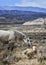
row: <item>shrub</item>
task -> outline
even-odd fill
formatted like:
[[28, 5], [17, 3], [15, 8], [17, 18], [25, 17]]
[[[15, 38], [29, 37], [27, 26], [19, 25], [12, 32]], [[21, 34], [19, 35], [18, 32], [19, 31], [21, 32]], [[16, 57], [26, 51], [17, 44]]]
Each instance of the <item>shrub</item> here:
[[46, 60], [46, 56], [41, 56], [43, 57], [38, 58], [38, 61], [42, 63], [42, 62]]
[[27, 50], [26, 52], [23, 53], [26, 54], [27, 54]]
[[21, 61], [21, 57], [16, 57], [15, 55], [15, 60], [17, 63], [20, 59]]
[[32, 59], [33, 55], [34, 57], [34, 52], [31, 52], [26, 55], [30, 58], [28, 59]]
[[7, 65], [6, 64], [10, 65], [10, 63], [9, 62], [5, 60], [6, 61], [2, 61], [3, 65]]

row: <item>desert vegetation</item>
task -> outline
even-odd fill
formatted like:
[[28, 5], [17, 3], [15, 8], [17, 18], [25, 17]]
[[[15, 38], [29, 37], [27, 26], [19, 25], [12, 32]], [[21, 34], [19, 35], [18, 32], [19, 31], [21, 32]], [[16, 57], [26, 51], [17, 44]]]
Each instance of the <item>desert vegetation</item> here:
[[[13, 45], [13, 49], [14, 50], [8, 49], [9, 44], [4, 44], [0, 42], [0, 65], [46, 65], [46, 26], [30, 26], [26, 27], [28, 26], [16, 25], [0, 25], [0, 30], [7, 30], [14, 29], [15, 31], [15, 29], [20, 31], [24, 33], [28, 36], [29, 36], [30, 40], [30, 46], [28, 46], [25, 44], [21, 45], [23, 44], [19, 43], [21, 44], [17, 43], [16, 45], [16, 42], [14, 47], [14, 45], [10, 44], [12, 45], [10, 47], [11, 49]], [[37, 50], [37, 52], [36, 54], [33, 50], [33, 46], [36, 46]]]

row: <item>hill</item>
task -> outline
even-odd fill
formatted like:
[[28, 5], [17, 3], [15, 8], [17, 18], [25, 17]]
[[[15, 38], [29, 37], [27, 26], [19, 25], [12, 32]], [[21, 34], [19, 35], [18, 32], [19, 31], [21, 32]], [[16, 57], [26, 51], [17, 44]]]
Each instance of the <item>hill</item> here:
[[[30, 21], [30, 22], [35, 20], [41, 18], [45, 19], [46, 18], [46, 9], [42, 8], [34, 7], [19, 7], [15, 6], [17, 7], [13, 6], [15, 7], [11, 6], [13, 7], [8, 6], [2, 7], [0, 5], [0, 24], [22, 24], [26, 22]], [[46, 21], [46, 20], [45, 20], [45, 21]]]
[[38, 19], [31, 21], [26, 22], [22, 25], [41, 25], [46, 24], [45, 20], [46, 18], [45, 19], [41, 18], [38, 18]]

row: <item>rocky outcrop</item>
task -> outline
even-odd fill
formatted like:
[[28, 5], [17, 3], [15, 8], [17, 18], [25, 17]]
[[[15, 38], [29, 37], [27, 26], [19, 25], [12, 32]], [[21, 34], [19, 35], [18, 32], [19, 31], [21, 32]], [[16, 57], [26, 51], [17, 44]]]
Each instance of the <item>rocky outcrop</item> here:
[[45, 24], [45, 22], [43, 18], [38, 18], [38, 19], [31, 21], [26, 22], [22, 25], [41, 25]]

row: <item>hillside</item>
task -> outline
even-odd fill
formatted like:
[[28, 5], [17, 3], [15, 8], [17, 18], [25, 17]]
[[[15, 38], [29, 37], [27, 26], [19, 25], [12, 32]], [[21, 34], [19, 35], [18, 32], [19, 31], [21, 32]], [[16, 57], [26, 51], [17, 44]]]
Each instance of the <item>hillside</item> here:
[[[45, 29], [46, 25], [44, 26], [25, 26], [19, 25], [21, 26], [17, 25], [19, 26], [14, 25], [16, 26], [10, 25], [0, 25], [0, 29], [3, 30], [7, 30], [14, 29], [15, 30], [16, 29], [23, 32], [28, 36], [29, 36], [30, 40], [30, 41], [31, 46], [30, 47], [26, 46], [28, 45], [22, 42], [20, 43], [13, 43], [15, 44], [11, 43], [12, 44], [8, 43], [4, 43], [4, 45], [1, 41], [0, 44], [0, 65], [46, 65], [46, 59], [44, 60], [42, 61], [45, 63], [41, 63], [41, 62], [37, 60], [42, 57], [42, 59], [44, 54], [45, 58], [46, 58], [46, 27]], [[33, 44], [34, 45], [38, 46], [37, 47], [37, 51], [42, 51], [42, 55], [40, 55], [40, 52], [33, 55], [32, 53], [30, 58], [30, 54], [28, 58], [28, 56], [25, 52], [25, 51], [28, 52], [29, 51], [30, 52], [29, 55], [31, 52]], [[26, 50], [29, 49], [28, 51]]]
[[[34, 21], [35, 19], [39, 19], [40, 18], [44, 19], [46, 18], [46, 14], [44, 13], [39, 12], [27, 11], [15, 10], [0, 10], [0, 24], [22, 24], [29, 21]], [[46, 21], [46, 20], [45, 20], [45, 21]]]
[[[45, 8], [33, 7], [25, 7], [13, 6], [0, 6], [0, 24], [22, 24], [26, 22], [30, 21], [30, 22], [40, 18], [42, 18], [43, 21], [46, 17], [46, 9]], [[45, 19], [45, 21], [46, 21], [46, 20]]]
[[22, 25], [41, 25], [46, 24], [45, 20], [46, 22], [46, 17], [45, 19], [41, 18], [38, 18], [38, 19], [31, 21], [26, 22]]

